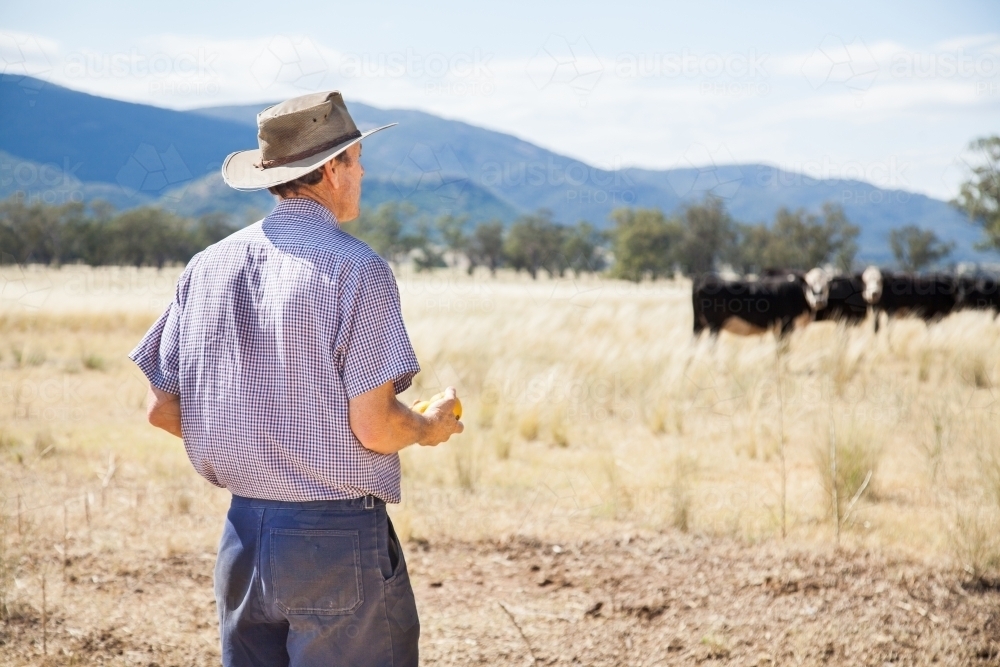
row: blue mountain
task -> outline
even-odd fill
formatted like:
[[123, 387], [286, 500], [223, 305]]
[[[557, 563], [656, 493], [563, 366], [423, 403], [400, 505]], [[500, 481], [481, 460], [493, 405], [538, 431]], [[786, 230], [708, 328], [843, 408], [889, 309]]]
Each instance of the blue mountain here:
[[[971, 249], [981, 232], [946, 202], [903, 190], [884, 190], [863, 181], [814, 178], [760, 164], [720, 165], [664, 170], [629, 168], [607, 171], [558, 154], [518, 138], [414, 110], [378, 108], [350, 101], [349, 108], [361, 128], [394, 122], [400, 125], [364, 143], [365, 180], [362, 205], [373, 206], [389, 200], [410, 202], [422, 214], [462, 213], [474, 220], [497, 218], [506, 221], [542, 207], [552, 210], [557, 220], [569, 223], [586, 219], [600, 227], [608, 225], [608, 214], [618, 206], [656, 207], [670, 212], [710, 194], [724, 198], [732, 217], [744, 222], [769, 222], [780, 207], [818, 211], [826, 201], [841, 204], [850, 220], [861, 227], [860, 256], [869, 261], [889, 261], [888, 232], [907, 223], [935, 230], [942, 239], [956, 241], [955, 259], [984, 261], [987, 257]], [[268, 104], [216, 107], [182, 112], [92, 96], [34, 79], [0, 79], [0, 193], [44, 200], [106, 198], [123, 208], [155, 202], [189, 216], [222, 210], [244, 219], [260, 215], [274, 203], [268, 193], [238, 193], [224, 186], [217, 171], [229, 152], [256, 146], [256, 114]]]

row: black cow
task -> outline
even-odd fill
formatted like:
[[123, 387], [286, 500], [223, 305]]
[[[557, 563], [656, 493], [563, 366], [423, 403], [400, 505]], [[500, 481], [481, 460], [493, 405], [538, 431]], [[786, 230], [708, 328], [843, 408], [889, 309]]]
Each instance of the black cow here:
[[692, 301], [694, 316], [694, 334], [698, 335], [707, 328], [714, 336], [724, 329], [733, 333], [747, 335], [763, 333], [768, 330], [774, 330], [782, 336], [812, 320], [816, 311], [825, 305], [828, 292], [827, 279], [822, 271], [814, 269], [804, 276], [791, 274], [781, 277], [766, 277], [756, 280], [726, 280], [714, 275], [707, 275], [695, 280], [692, 289]]
[[982, 274], [962, 275], [958, 277], [959, 291], [958, 309], [967, 309], [990, 310], [995, 315], [1000, 309], [1000, 277], [995, 274], [980, 273]]
[[826, 307], [817, 311], [815, 321], [836, 321], [848, 324], [858, 324], [867, 317], [868, 305], [864, 297], [864, 283], [861, 273], [848, 276], [835, 276], [829, 279], [829, 293]]
[[760, 277], [769, 278], [785, 278], [789, 275], [793, 275], [804, 278], [806, 272], [798, 269], [794, 269], [773, 267], [764, 267], [760, 273]]
[[959, 302], [960, 290], [957, 278], [953, 275], [940, 273], [921, 275], [894, 273], [880, 270], [876, 267], [869, 267], [862, 273], [864, 284], [864, 299], [873, 307], [875, 318], [875, 332], [879, 330], [879, 314], [884, 311], [887, 317], [909, 315], [921, 318], [928, 322], [942, 318], [954, 310]]

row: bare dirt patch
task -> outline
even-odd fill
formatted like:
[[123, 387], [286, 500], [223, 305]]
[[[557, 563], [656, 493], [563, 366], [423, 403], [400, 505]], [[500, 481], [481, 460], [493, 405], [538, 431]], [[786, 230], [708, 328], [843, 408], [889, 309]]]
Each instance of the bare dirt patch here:
[[[988, 582], [965, 586], [955, 573], [864, 551], [788, 550], [776, 544], [749, 546], [722, 539], [670, 533], [556, 545], [520, 538], [497, 543], [454, 541], [408, 543], [406, 553], [421, 615], [423, 664], [433, 665], [577, 664], [586, 665], [726, 664], [1000, 665], [1000, 590]], [[26, 604], [0, 627], [3, 664], [218, 665], [217, 625], [211, 587], [213, 554], [186, 553], [164, 558], [149, 552], [126, 567], [106, 567], [94, 556], [79, 558], [67, 566], [66, 592], [47, 611], [47, 656], [42, 655], [41, 610]]]
[[433, 664], [520, 664], [533, 659], [536, 664], [628, 665], [715, 663], [732, 664], [997, 664], [1000, 659], [1000, 592], [988, 586], [962, 586], [953, 574], [865, 552], [786, 551], [774, 545], [746, 547], [728, 541], [671, 534], [643, 538], [556, 545], [519, 540], [498, 545], [457, 543], [411, 547], [410, 558], [422, 614], [424, 632], [423, 655]]

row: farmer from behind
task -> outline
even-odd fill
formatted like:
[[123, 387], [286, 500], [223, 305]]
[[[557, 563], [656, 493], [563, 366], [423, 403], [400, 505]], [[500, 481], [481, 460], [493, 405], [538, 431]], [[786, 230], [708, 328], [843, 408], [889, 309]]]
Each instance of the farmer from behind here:
[[400, 450], [412, 444], [438, 445], [464, 428], [453, 412], [457, 398], [453, 387], [421, 414], [396, 400], [420, 369], [401, 316], [398, 288], [389, 267], [370, 247], [341, 230], [339, 224], [358, 217], [362, 181], [361, 140], [384, 127], [361, 133], [337, 91], [302, 96], [268, 108], [257, 115], [259, 149], [230, 154], [221, 168], [225, 182], [237, 190], [267, 189], [279, 199], [269, 216], [198, 253], [182, 272], [171, 304], [130, 355], [150, 380], [148, 421], [181, 438], [194, 468], [211, 483], [229, 490], [233, 495], [214, 572], [224, 666], [417, 665], [419, 622], [401, 546], [386, 512], [386, 503], [400, 502]]

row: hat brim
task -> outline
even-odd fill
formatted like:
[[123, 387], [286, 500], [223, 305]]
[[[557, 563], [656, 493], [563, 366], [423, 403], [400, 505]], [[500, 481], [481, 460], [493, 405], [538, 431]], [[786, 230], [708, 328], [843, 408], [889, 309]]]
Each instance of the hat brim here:
[[361, 136], [350, 140], [310, 157], [283, 165], [264, 169], [258, 166], [261, 161], [261, 152], [259, 148], [231, 153], [224, 162], [221, 171], [224, 182], [232, 188], [241, 191], [254, 191], [273, 187], [296, 179], [312, 171], [372, 134], [398, 124], [392, 123], [362, 133]]

